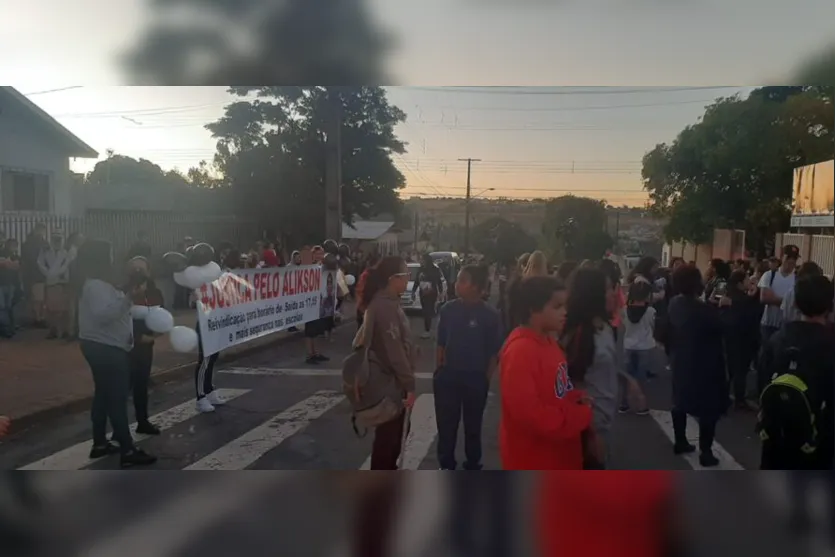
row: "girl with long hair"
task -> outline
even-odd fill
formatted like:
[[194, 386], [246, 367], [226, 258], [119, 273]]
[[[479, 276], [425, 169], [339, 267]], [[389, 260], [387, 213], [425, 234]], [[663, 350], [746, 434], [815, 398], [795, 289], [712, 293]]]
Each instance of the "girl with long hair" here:
[[608, 437], [617, 408], [619, 387], [618, 378], [621, 366], [615, 334], [610, 324], [611, 313], [607, 303], [607, 293], [611, 288], [608, 277], [600, 270], [592, 268], [580, 268], [575, 271], [569, 286], [566, 326], [560, 342], [566, 351], [569, 375], [576, 386], [587, 391], [593, 402], [593, 429], [595, 436], [587, 439], [587, 468], [605, 467], [608, 448]]
[[509, 293], [512, 318], [519, 324], [508, 337], [500, 356], [501, 404], [502, 408], [499, 436], [500, 451], [503, 470], [566, 470], [583, 468], [582, 434], [590, 428], [592, 419], [591, 402], [581, 390], [575, 388], [569, 375], [565, 354], [554, 337], [563, 331], [566, 315], [566, 292], [561, 282], [551, 276], [535, 276], [518, 281]]
[[[410, 275], [405, 261], [399, 256], [386, 256], [369, 271], [360, 302], [366, 308], [364, 322], [353, 345], [360, 346], [369, 343], [369, 350], [389, 374], [393, 376], [404, 397], [404, 411], [392, 420], [376, 427], [371, 459], [371, 470], [396, 470], [402, 447], [402, 438], [405, 425], [405, 409], [413, 407], [415, 400], [415, 376], [416, 354], [411, 338], [409, 322], [401, 307], [401, 297], [407, 287]], [[371, 329], [371, 338], [365, 338], [366, 331]]]
[[547, 259], [542, 251], [537, 250], [531, 253], [523, 272], [525, 278], [533, 276], [545, 276], [549, 274], [548, 269]]

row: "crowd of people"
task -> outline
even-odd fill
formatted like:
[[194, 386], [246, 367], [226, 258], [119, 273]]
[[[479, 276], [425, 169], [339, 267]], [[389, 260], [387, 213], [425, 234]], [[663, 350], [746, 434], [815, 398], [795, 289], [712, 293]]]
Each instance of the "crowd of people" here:
[[[502, 465], [506, 470], [605, 469], [610, 464], [611, 428], [619, 413], [649, 414], [645, 383], [655, 375], [653, 352], [663, 347], [672, 376], [672, 418], [675, 440], [671, 449], [678, 455], [699, 451], [699, 464], [709, 468], [721, 463], [713, 451], [717, 425], [729, 411], [754, 412], [762, 445], [761, 468], [827, 470], [833, 466], [833, 377], [835, 371], [832, 282], [813, 261], [798, 266], [798, 247], [784, 246], [781, 259], [752, 266], [743, 261], [712, 260], [704, 276], [695, 265], [676, 258], [664, 269], [653, 257], [644, 257], [625, 278], [617, 261], [610, 256], [597, 261], [565, 262], [552, 270], [542, 252], [522, 255], [513, 267], [498, 265], [499, 299], [496, 309], [484, 300], [490, 281], [486, 266], [465, 265], [455, 281], [456, 299], [441, 308], [437, 331], [437, 357], [434, 386], [438, 434], [438, 459], [443, 469], [454, 469], [459, 416], [463, 416], [466, 469], [481, 469], [481, 422], [491, 377], [500, 369], [502, 412], [499, 436]], [[408, 269], [403, 258], [389, 257], [370, 262], [359, 283], [359, 311], [375, 320], [375, 334], [368, 341], [381, 366], [404, 393], [402, 409], [408, 409], [414, 398], [415, 347], [399, 302], [408, 282]], [[376, 429], [374, 468], [396, 469], [406, 412], [402, 411]], [[428, 288], [430, 302], [437, 278], [426, 261], [417, 280]], [[686, 434], [688, 415], [699, 422], [699, 447], [692, 445]]]

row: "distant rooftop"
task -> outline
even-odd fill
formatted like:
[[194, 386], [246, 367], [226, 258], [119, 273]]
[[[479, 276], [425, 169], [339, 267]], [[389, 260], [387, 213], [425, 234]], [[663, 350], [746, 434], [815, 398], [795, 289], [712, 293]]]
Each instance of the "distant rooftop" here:
[[345, 239], [362, 240], [377, 240], [392, 229], [394, 225], [394, 221], [361, 221], [355, 220], [352, 225], [342, 224], [342, 236]]

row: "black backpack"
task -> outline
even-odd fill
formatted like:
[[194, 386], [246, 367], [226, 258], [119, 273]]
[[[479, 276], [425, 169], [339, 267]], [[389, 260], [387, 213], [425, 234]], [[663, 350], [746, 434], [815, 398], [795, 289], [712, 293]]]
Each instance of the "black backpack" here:
[[762, 441], [770, 443], [784, 450], [799, 451], [807, 455], [815, 452], [818, 445], [818, 436], [816, 418], [824, 407], [810, 391], [810, 368], [813, 364], [803, 357], [799, 349], [793, 347], [784, 351], [778, 358], [778, 368], [786, 371], [774, 375], [771, 382], [764, 389], [760, 398], [760, 407], [756, 429]]

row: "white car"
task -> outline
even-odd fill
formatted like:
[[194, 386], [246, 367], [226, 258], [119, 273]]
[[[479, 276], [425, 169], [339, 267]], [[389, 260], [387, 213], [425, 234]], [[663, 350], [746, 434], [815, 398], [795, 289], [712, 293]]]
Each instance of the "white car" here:
[[[401, 305], [404, 311], [411, 312], [420, 312], [422, 309], [419, 291], [413, 293], [415, 282], [418, 278], [420, 270], [420, 263], [409, 263], [407, 264], [410, 275], [406, 291], [401, 295]], [[442, 291], [439, 295], [438, 300], [438, 308], [447, 301], [447, 291], [448, 289], [446, 280], [441, 272], [442, 284]]]

